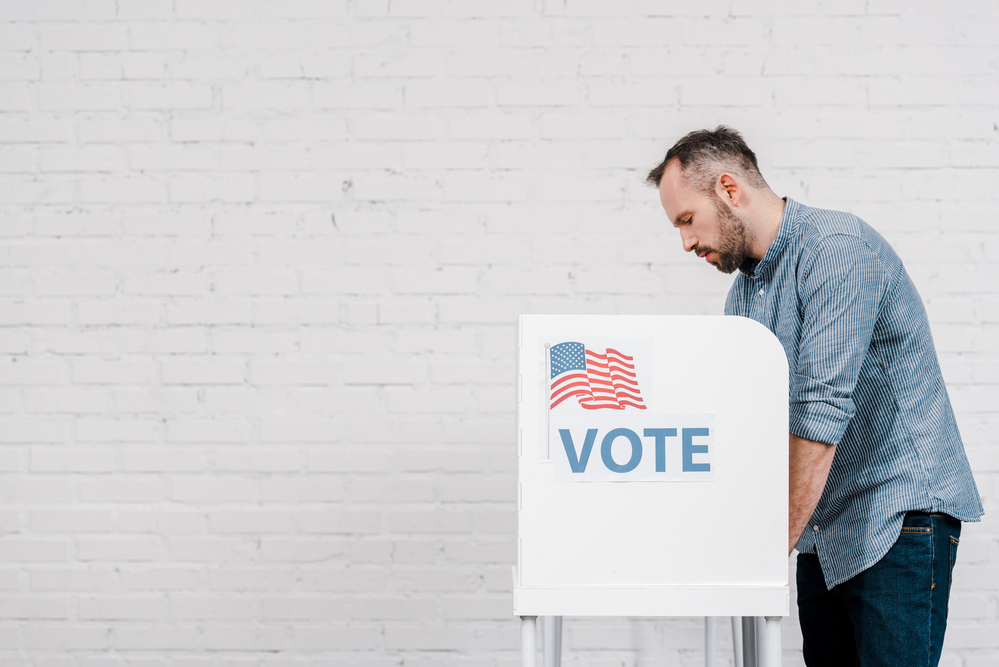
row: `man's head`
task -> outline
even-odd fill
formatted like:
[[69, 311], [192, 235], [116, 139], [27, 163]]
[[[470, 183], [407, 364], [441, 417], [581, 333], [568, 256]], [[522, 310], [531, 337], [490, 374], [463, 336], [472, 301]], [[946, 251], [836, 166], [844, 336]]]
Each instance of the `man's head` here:
[[701, 130], [692, 132], [681, 139], [668, 151], [663, 161], [648, 173], [647, 182], [659, 189], [661, 203], [669, 218], [680, 231], [685, 251], [695, 252], [726, 274], [733, 272], [749, 257], [762, 258], [759, 245], [761, 231], [767, 231], [766, 247], [773, 239], [768, 230], [759, 229], [762, 217], [772, 218], [772, 211], [766, 210], [776, 196], [770, 190], [759, 171], [755, 155], [737, 131], [720, 125], [714, 130]]

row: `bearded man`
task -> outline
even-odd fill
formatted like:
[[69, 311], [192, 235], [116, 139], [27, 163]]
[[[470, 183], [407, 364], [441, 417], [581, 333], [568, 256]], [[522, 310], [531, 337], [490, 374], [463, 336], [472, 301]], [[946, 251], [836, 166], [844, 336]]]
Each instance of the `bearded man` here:
[[[952, 572], [962, 521], [979, 521], [983, 510], [948, 397], [922, 301], [896, 252], [874, 229], [853, 214], [809, 207], [776, 195], [761, 176], [755, 156], [738, 132], [722, 126], [690, 133], [676, 143], [646, 180], [658, 188], [662, 207], [681, 236], [683, 247], [727, 274], [739, 270], [728, 295], [724, 314], [752, 318], [769, 328], [782, 343], [789, 362], [789, 553], [797, 547], [798, 604], [806, 665], [937, 665], [942, 648]], [[739, 378], [751, 392], [753, 378]]]

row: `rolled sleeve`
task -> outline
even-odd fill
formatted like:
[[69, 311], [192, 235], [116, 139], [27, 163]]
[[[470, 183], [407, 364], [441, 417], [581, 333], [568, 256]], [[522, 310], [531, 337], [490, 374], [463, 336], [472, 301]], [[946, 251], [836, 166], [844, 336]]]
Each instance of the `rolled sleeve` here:
[[860, 370], [871, 341], [878, 314], [878, 305], [889, 283], [888, 273], [880, 259], [862, 239], [846, 235], [835, 235], [825, 238], [802, 263], [799, 279], [802, 321], [796, 368], [790, 392], [790, 432], [797, 436], [828, 444], [838, 444], [856, 411], [852, 398]]
[[832, 444], [838, 443], [855, 413], [855, 408], [852, 398], [838, 394], [835, 388], [811, 378], [795, 374], [791, 395], [804, 398], [792, 399], [789, 406], [789, 431], [795, 435], [817, 442]]

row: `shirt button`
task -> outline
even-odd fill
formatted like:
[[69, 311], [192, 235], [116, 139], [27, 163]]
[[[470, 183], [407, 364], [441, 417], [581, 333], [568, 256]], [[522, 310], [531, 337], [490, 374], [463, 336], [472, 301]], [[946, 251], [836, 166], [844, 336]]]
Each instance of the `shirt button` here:
[[764, 290], [765, 289], [761, 288], [758, 293], [760, 296], [764, 295]]
[[813, 525], [812, 527], [813, 531], [819, 531], [819, 526], [817, 525]]

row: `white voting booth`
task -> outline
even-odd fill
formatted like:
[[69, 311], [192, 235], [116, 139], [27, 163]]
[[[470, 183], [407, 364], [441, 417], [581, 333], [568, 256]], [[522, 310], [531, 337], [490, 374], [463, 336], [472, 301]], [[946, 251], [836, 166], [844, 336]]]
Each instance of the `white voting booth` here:
[[[779, 665], [779, 619], [789, 611], [787, 571], [788, 461], [788, 365], [781, 343], [764, 327], [749, 319], [734, 317], [524, 315], [519, 319], [519, 429], [518, 550], [514, 578], [514, 613], [522, 618], [525, 665], [535, 665], [535, 619], [568, 616], [721, 616], [766, 618], [767, 665]], [[546, 662], [557, 665], [561, 641], [546, 641]]]

